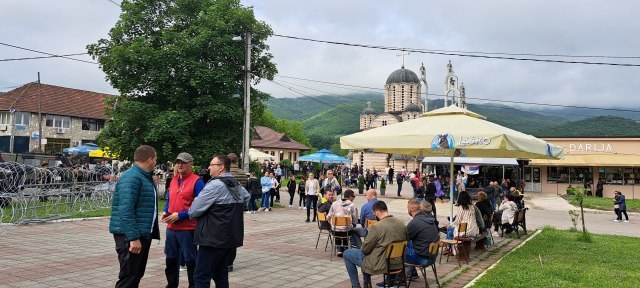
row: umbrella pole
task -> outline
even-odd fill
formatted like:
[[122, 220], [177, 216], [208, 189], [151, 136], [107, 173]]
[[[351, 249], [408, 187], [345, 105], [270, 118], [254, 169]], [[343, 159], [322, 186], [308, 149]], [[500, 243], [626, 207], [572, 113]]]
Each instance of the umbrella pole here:
[[455, 183], [453, 179], [454, 175], [454, 157], [452, 154], [450, 161], [450, 186], [449, 184], [450, 190], [450, 213], [451, 211], [450, 218], [450, 222], [454, 221], [453, 220], [454, 215], [453, 210], [453, 205], [454, 197], [453, 199], [454, 183]]

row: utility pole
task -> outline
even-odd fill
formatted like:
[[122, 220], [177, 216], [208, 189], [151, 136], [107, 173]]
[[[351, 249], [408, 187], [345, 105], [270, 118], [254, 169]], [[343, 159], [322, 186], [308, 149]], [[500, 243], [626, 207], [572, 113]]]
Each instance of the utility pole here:
[[246, 32], [245, 35], [246, 52], [245, 59], [245, 83], [244, 104], [244, 108], [243, 137], [243, 146], [242, 153], [243, 165], [242, 169], [249, 173], [250, 158], [249, 160], [249, 152], [251, 139], [250, 135], [251, 129], [250, 121], [251, 113], [250, 101], [251, 79], [251, 47], [252, 49], [251, 39], [252, 35], [251, 32]]
[[42, 114], [41, 104], [42, 100], [41, 89], [40, 72], [38, 72], [38, 120], [39, 118], [38, 127], [39, 130], [38, 135], [38, 140], [37, 138], [38, 144], [38, 150], [39, 154], [44, 152], [42, 148], [42, 121], [43, 123]]

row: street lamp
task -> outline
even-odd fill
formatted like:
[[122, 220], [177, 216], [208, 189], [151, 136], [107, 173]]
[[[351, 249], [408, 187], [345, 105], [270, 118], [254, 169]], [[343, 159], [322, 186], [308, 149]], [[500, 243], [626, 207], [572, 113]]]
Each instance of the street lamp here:
[[[243, 162], [242, 168], [247, 172], [249, 172], [249, 153], [251, 137], [250, 136], [250, 132], [251, 128], [250, 123], [250, 100], [251, 78], [251, 46], [251, 39], [252, 35], [250, 32], [246, 32], [244, 38], [246, 46], [245, 63], [245, 75], [244, 108], [243, 136], [242, 158]], [[243, 41], [242, 37], [238, 36], [232, 38], [233, 41]]]

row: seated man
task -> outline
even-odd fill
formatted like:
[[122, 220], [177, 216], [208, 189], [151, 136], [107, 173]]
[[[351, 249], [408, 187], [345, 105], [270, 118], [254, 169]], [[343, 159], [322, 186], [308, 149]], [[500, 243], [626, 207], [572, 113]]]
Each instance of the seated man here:
[[[323, 198], [325, 200], [323, 204], [319, 205], [318, 212], [327, 213], [328, 213], [334, 200], [334, 196], [333, 191], [329, 190], [327, 190]], [[322, 229], [330, 230], [331, 228], [329, 220], [328, 222], [324, 222], [320, 223]]]
[[366, 196], [368, 202], [363, 205], [361, 209], [360, 223], [363, 228], [367, 228], [366, 225], [366, 220], [376, 220], [376, 218], [374, 214], [371, 206], [377, 202], [377, 193], [375, 189], [370, 189], [365, 192], [365, 198]]
[[[352, 202], [355, 198], [355, 194], [352, 190], [348, 189], [344, 192], [344, 199], [333, 202], [328, 213], [327, 219], [330, 224], [332, 218], [338, 216], [347, 216], [351, 218], [351, 225], [345, 226], [337, 226], [332, 228], [336, 231], [336, 236], [344, 236], [348, 235], [351, 230], [358, 220], [358, 210], [354, 203]], [[343, 245], [347, 246], [348, 244], [343, 242], [342, 243], [343, 239], [336, 239], [336, 245]], [[339, 252], [337, 256], [342, 257], [342, 253], [346, 248], [341, 247]]]
[[[407, 233], [408, 243], [405, 262], [422, 266], [430, 265], [435, 262], [436, 257], [431, 257], [428, 250], [431, 243], [437, 243], [440, 239], [438, 229], [438, 223], [432, 213], [432, 207], [431, 203], [424, 201], [420, 203], [414, 199], [409, 200], [407, 208], [408, 212], [413, 218], [407, 226]], [[408, 275], [417, 276], [417, 273], [414, 267], [409, 267], [411, 274], [407, 273]]]
[[[358, 275], [357, 266], [362, 268], [364, 287], [371, 287], [371, 275], [382, 274], [387, 271], [385, 252], [388, 245], [393, 242], [403, 241], [407, 241], [407, 229], [403, 221], [394, 217], [388, 213], [387, 204], [383, 201], [377, 201], [372, 208], [375, 215], [379, 220], [377, 224], [369, 229], [369, 233], [362, 246], [362, 249], [349, 249], [344, 252], [345, 265], [349, 275], [352, 287], [361, 287]], [[392, 265], [403, 265], [400, 263], [392, 263]]]

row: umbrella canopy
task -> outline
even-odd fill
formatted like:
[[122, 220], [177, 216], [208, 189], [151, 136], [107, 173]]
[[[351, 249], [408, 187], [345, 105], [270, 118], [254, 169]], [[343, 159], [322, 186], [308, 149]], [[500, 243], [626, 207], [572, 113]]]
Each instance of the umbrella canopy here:
[[249, 151], [249, 156], [250, 160], [254, 161], [258, 161], [267, 160], [271, 161], [275, 160], [275, 157], [266, 153], [265, 153], [253, 148], [250, 148]]
[[450, 106], [426, 113], [418, 119], [372, 129], [341, 137], [341, 149], [362, 150], [371, 149], [376, 152], [387, 153], [393, 153], [417, 156], [442, 156], [539, 159], [563, 159], [563, 149], [538, 138], [485, 120], [483, 116], [456, 106]]
[[[450, 199], [453, 199], [453, 169], [454, 157], [516, 158], [533, 159], [561, 159], [565, 156], [562, 148], [530, 135], [487, 121], [485, 117], [465, 109], [453, 105], [423, 114], [420, 118], [364, 131], [341, 137], [341, 149], [362, 150], [372, 150], [376, 152], [401, 154], [419, 156], [445, 156], [450, 158]], [[453, 201], [451, 201], [451, 213], [453, 217]]]
[[114, 153], [110, 151], [108, 147], [106, 147], [102, 149], [96, 149], [89, 152], [89, 157], [102, 158], [117, 158], [117, 154]]
[[308, 162], [329, 163], [346, 163], [351, 162], [345, 158], [332, 153], [330, 150], [322, 149], [315, 153], [299, 157], [298, 161]]
[[88, 155], [91, 151], [99, 149], [99, 145], [92, 143], [87, 143], [85, 144], [63, 149], [63, 152], [71, 154], [84, 155]]

